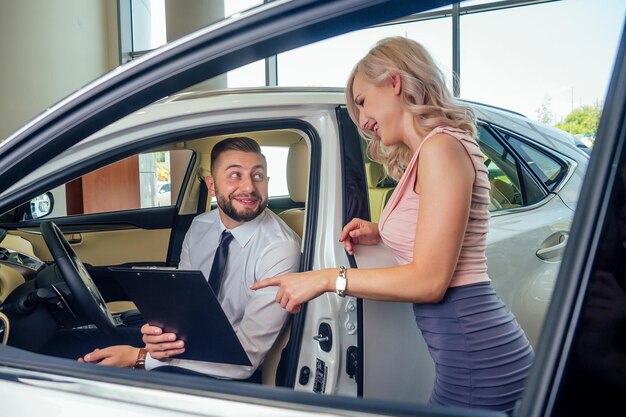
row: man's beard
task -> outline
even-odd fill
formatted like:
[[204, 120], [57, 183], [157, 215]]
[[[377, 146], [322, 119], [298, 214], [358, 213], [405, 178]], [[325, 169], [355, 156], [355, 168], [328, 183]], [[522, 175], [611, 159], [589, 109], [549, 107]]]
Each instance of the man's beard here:
[[259, 216], [265, 209], [268, 203], [267, 199], [263, 200], [259, 194], [255, 193], [246, 194], [245, 197], [251, 197], [256, 199], [259, 203], [256, 209], [244, 209], [240, 212], [233, 206], [232, 201], [234, 199], [234, 195], [225, 196], [219, 193], [216, 187], [216, 195], [217, 203], [220, 208], [228, 217], [237, 222], [247, 222], [252, 220]]

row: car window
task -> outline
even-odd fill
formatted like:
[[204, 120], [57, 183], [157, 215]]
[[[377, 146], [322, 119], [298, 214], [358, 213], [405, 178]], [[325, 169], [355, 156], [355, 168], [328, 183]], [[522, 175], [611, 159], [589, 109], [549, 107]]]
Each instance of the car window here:
[[191, 150], [175, 150], [143, 153], [126, 158], [84, 175], [50, 191], [54, 198], [53, 211], [45, 218], [55, 218], [73, 215], [102, 213], [136, 209], [168, 206], [176, 204], [181, 185], [192, 154]]
[[287, 185], [287, 181], [286, 176], [289, 147], [285, 146], [261, 146], [261, 149], [267, 160], [268, 164], [268, 175], [270, 179], [268, 187], [268, 197], [289, 196], [289, 191]]
[[483, 125], [479, 125], [479, 137], [478, 141], [485, 158], [484, 162], [487, 167], [489, 180], [491, 185], [490, 196], [491, 200], [489, 208], [491, 212], [520, 207], [536, 203], [544, 197], [543, 193], [535, 183], [526, 176], [514, 154], [506, 147]]
[[507, 141], [518, 153], [525, 161], [534, 173], [544, 184], [550, 190], [554, 190], [558, 185], [566, 173], [566, 165], [536, 148], [517, 138], [510, 135], [506, 135]]
[[[485, 157], [484, 162], [487, 167], [489, 180], [491, 185], [490, 196], [491, 201], [489, 207], [490, 212], [521, 207], [533, 204], [544, 198], [545, 194], [520, 166], [520, 162], [513, 153], [508, 150], [484, 125], [479, 125], [479, 145]], [[372, 214], [372, 220], [376, 221], [380, 212], [388, 200], [391, 192], [396, 184], [390, 179], [381, 177], [382, 171], [372, 169], [371, 165], [377, 166], [368, 161], [365, 168], [369, 188], [370, 210]], [[559, 171], [549, 164], [553, 160], [531, 147], [525, 155], [530, 156], [528, 160], [532, 162], [532, 166], [540, 166], [555, 179], [561, 171], [559, 166]], [[547, 173], [542, 175], [547, 178]]]

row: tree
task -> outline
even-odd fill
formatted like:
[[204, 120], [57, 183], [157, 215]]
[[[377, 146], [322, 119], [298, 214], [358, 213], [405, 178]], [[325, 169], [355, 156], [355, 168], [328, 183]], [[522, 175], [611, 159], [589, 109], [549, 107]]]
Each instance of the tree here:
[[551, 124], [554, 118], [553, 114], [549, 109], [551, 102], [551, 97], [547, 95], [544, 97], [544, 101], [540, 107], [536, 109], [537, 121], [544, 124]]
[[597, 102], [593, 105], [585, 105], [573, 110], [572, 112], [565, 117], [564, 121], [556, 124], [556, 127], [571, 133], [574, 134], [587, 134], [595, 137], [601, 116], [602, 106], [600, 102]]

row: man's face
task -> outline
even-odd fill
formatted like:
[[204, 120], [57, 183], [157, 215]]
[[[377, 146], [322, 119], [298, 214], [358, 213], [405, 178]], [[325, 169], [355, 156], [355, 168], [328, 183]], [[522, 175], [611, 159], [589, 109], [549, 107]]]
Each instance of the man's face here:
[[232, 228], [257, 217], [266, 208], [268, 199], [268, 183], [269, 179], [266, 174], [266, 167], [264, 159], [255, 153], [230, 150], [223, 152], [216, 160], [212, 169], [212, 176], [206, 179], [210, 195], [216, 197], [218, 206], [221, 211], [222, 221], [227, 228]]

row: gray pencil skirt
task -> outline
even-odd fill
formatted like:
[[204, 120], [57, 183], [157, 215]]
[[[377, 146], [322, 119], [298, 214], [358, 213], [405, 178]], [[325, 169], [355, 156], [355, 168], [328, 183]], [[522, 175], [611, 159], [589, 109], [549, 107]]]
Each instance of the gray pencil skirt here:
[[437, 304], [413, 304], [417, 324], [422, 332], [436, 367], [435, 380], [429, 403], [435, 405], [470, 407], [511, 412], [522, 393], [526, 378], [534, 358], [534, 353], [526, 336], [513, 315], [496, 294], [489, 282], [449, 288], [443, 300]]

